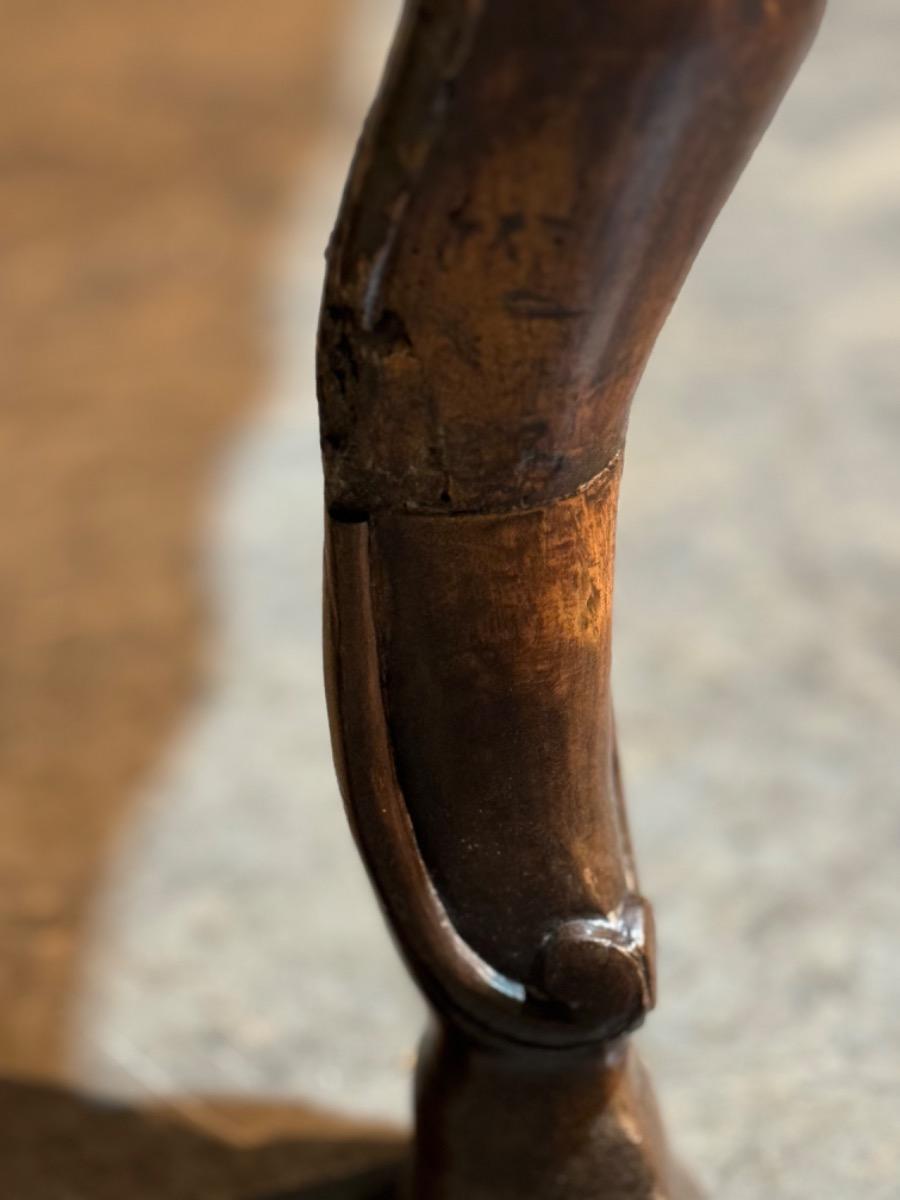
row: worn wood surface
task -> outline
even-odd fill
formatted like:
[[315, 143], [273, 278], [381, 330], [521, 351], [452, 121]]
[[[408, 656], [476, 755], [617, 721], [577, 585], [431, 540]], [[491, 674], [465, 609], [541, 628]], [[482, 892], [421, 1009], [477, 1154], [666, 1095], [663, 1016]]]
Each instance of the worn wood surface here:
[[329, 255], [319, 374], [328, 495], [330, 503], [366, 511], [379, 507], [457, 512], [508, 509], [570, 494], [600, 472], [623, 446], [628, 405], [657, 332], [700, 244], [778, 100], [817, 19], [822, 0], [644, 0], [631, 4], [577, 0], [523, 5], [514, 0], [423, 0], [408, 4], [388, 74], [363, 136]]
[[[339, 776], [359, 844], [410, 967], [446, 1023], [421, 1066], [418, 1152], [412, 1190], [422, 1197], [675, 1196], [680, 1185], [659, 1139], [649, 1094], [612, 1065], [618, 1039], [640, 1022], [653, 1001], [652, 920], [637, 890], [621, 799], [609, 686], [615, 511], [629, 404], [653, 341], [702, 240], [802, 56], [820, 15], [820, 0], [645, 0], [629, 5], [578, 0], [524, 7], [508, 0], [436, 3], [409, 4], [386, 77], [357, 153], [329, 254], [319, 342], [319, 380], [328, 519], [326, 631], [330, 707]], [[620, 1174], [629, 1128], [643, 1144], [640, 1170]], [[599, 1114], [621, 1137], [600, 1137], [587, 1112]], [[472, 1147], [483, 1127], [493, 1135], [472, 1168]], [[567, 1132], [535, 1140], [542, 1125]]]

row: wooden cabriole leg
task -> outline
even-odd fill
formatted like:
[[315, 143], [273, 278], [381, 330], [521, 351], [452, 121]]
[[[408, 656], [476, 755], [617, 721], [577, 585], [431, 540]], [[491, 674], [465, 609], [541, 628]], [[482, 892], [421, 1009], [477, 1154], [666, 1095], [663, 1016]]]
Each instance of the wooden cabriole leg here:
[[358, 148], [329, 253], [319, 341], [319, 387], [326, 484], [326, 670], [335, 758], [351, 825], [400, 949], [436, 1014], [418, 1070], [416, 1143], [402, 1187], [413, 1200], [638, 1200], [691, 1194], [668, 1156], [651, 1094], [627, 1038], [655, 1001], [652, 917], [638, 887], [621, 796], [609, 682], [616, 507], [629, 403], [657, 333], [702, 240], [803, 55], [820, 15], [821, 0], [419, 0], [407, 6], [382, 87]]

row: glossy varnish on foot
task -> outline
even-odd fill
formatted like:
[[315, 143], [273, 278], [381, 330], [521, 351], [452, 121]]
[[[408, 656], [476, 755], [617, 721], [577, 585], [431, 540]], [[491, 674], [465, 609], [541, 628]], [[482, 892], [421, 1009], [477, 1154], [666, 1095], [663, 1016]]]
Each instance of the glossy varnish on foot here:
[[615, 518], [629, 403], [652, 345], [697, 250], [797, 66], [820, 18], [820, 0], [561, 0], [524, 5], [515, 0], [422, 0], [407, 7], [382, 87], [357, 152], [329, 253], [319, 344], [319, 384], [327, 501], [326, 660], [335, 758], [352, 826], [398, 944], [436, 1014], [418, 1066], [416, 1143], [402, 1187], [417, 1200], [586, 1200], [688, 1196], [691, 1191], [669, 1159], [648, 1084], [626, 1038], [655, 1002], [652, 916], [638, 889], [622, 801], [609, 687]]

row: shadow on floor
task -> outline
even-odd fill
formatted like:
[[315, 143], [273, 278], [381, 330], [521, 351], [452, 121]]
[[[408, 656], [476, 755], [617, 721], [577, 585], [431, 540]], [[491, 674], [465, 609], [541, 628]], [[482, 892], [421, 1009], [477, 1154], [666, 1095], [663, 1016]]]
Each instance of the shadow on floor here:
[[271, 267], [299, 193], [314, 181], [322, 145], [352, 140], [348, 117], [334, 87], [352, 9], [341, 0], [305, 4], [290, 0], [196, 0], [186, 5], [81, 0], [78, 5], [7, 4], [7, 37], [0, 39], [0, 121], [3, 354], [4, 420], [0, 465], [4, 511], [17, 513], [0, 536], [3, 684], [0, 700], [0, 1200], [245, 1200], [314, 1185], [312, 1196], [354, 1194], [320, 1190], [325, 1181], [381, 1169], [401, 1152], [396, 1136], [294, 1107], [163, 1100], [157, 1108], [107, 1106], [58, 1084], [73, 1056], [71, 1009], [77, 1006], [98, 878], [105, 876], [121, 830], [205, 684], [209, 612], [200, 563], [210, 489], [224, 454], [270, 388]]
[[[404, 1147], [402, 1137], [390, 1130], [333, 1117], [299, 1106], [258, 1105], [234, 1102], [191, 1100], [187, 1109], [126, 1107], [40, 1083], [8, 1079], [0, 1081], [0, 1195], [11, 1200], [277, 1200], [370, 1200], [387, 1195]], [[245, 1144], [233, 1144], [236, 1130]]]

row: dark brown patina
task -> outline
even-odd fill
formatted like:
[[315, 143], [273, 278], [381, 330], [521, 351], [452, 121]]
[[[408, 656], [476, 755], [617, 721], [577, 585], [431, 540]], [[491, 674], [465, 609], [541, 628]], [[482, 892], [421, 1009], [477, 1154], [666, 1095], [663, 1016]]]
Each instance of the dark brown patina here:
[[648, 1087], [625, 1037], [653, 1006], [653, 920], [638, 890], [621, 796], [609, 686], [615, 519], [628, 408], [654, 339], [710, 226], [802, 57], [820, 16], [821, 0], [420, 0], [406, 9], [382, 88], [357, 151], [329, 254], [319, 342], [319, 384], [327, 501], [326, 638], [330, 713], [338, 772], [354, 831], [398, 943], [436, 1015], [418, 1070], [416, 1142], [404, 1188], [417, 1200], [587, 1200], [689, 1196], [690, 1190], [668, 1157]]

